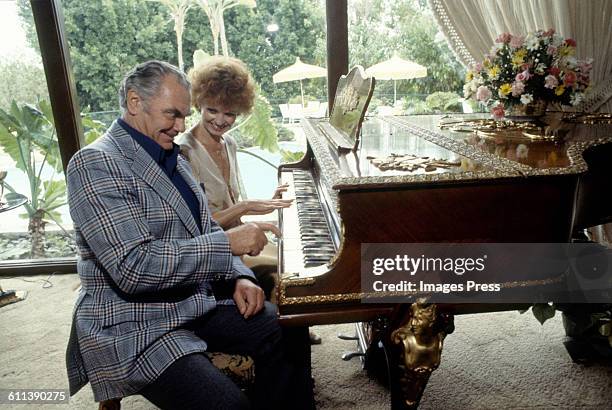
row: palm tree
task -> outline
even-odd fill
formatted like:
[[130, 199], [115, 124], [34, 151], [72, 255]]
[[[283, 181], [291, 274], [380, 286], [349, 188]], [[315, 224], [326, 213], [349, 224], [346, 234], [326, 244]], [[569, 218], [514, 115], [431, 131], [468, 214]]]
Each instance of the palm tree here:
[[[55, 130], [51, 108], [48, 102], [42, 101], [36, 106], [25, 104], [19, 106], [13, 100], [9, 112], [0, 109], [0, 147], [16, 162], [16, 166], [26, 174], [29, 184], [29, 201], [25, 205], [29, 220], [28, 229], [31, 239], [31, 258], [40, 258], [45, 256], [45, 225], [49, 219], [57, 223], [61, 218], [57, 209], [61, 206], [66, 204], [66, 185], [63, 178], [55, 179], [56, 175], [62, 171], [62, 165]], [[15, 188], [4, 182], [6, 189], [13, 193], [18, 192]], [[43, 180], [42, 173], [52, 171], [51, 177]]]
[[184, 68], [183, 54], [182, 47], [182, 41], [185, 24], [185, 21], [188, 10], [193, 6], [195, 0], [148, 0], [161, 3], [168, 7], [172, 18], [174, 22], [174, 30], [176, 34], [177, 42], [178, 61], [179, 67], [182, 71]]
[[209, 20], [213, 40], [214, 50], [214, 55], [219, 55], [219, 39], [220, 37], [222, 51], [224, 56], [229, 56], [229, 48], [225, 32], [224, 18], [223, 15], [225, 10], [241, 5], [250, 8], [256, 7], [256, 0], [197, 0], [197, 1], [206, 14]]

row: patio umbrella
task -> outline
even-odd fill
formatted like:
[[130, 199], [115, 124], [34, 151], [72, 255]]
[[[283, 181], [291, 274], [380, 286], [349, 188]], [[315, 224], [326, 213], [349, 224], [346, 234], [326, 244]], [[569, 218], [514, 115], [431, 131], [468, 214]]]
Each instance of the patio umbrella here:
[[374, 77], [378, 80], [394, 80], [394, 104], [396, 100], [396, 84], [397, 80], [406, 79], [419, 78], [427, 76], [427, 68], [414, 62], [400, 58], [396, 53], [392, 58], [372, 66], [366, 69], [366, 74]]
[[296, 62], [273, 75], [273, 82], [276, 83], [299, 80], [301, 92], [302, 106], [304, 106], [304, 95], [302, 81], [304, 79], [324, 77], [327, 75], [327, 69], [313, 65], [303, 63], [298, 56], [296, 58]]

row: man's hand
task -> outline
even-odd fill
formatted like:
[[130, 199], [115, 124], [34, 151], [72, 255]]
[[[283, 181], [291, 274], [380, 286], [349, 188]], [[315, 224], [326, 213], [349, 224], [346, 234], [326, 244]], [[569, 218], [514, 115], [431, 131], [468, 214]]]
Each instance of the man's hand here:
[[278, 237], [282, 236], [279, 230], [274, 224], [260, 222], [253, 222], [241, 225], [226, 231], [231, 250], [233, 254], [239, 256], [247, 254], [251, 256], [255, 256], [259, 254], [267, 243], [268, 241], [265, 232], [268, 231], [272, 232]]
[[260, 311], [264, 305], [265, 296], [263, 290], [258, 286], [249, 280], [248, 279], [240, 278], [236, 282], [233, 298], [241, 315], [246, 319]]

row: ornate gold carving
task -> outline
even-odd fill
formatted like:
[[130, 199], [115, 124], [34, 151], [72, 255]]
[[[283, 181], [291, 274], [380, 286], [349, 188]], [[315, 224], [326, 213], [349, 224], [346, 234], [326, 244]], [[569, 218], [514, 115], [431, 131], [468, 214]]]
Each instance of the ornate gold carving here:
[[574, 123], [586, 124], [590, 125], [599, 124], [612, 124], [612, 113], [573, 113], [564, 115], [563, 121]]
[[427, 305], [419, 301], [410, 306], [410, 316], [406, 323], [391, 333], [391, 342], [401, 347], [399, 368], [400, 372], [400, 386], [405, 404], [410, 407], [416, 407], [420, 399], [430, 375], [440, 364], [443, 343], [446, 333], [442, 330], [437, 330], [435, 326], [438, 317], [436, 304]]
[[410, 154], [399, 155], [397, 154], [392, 154], [386, 157], [368, 157], [371, 163], [383, 171], [388, 170], [401, 170], [410, 172], [414, 172], [422, 169], [426, 172], [433, 172], [440, 168], [444, 169], [448, 169], [452, 167], [461, 167], [461, 161], [451, 161], [443, 159], [438, 159], [427, 157], [420, 157]]

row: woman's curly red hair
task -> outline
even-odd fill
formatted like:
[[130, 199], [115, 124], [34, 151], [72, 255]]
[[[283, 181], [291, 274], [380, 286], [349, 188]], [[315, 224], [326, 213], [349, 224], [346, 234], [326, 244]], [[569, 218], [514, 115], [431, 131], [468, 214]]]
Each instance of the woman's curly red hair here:
[[250, 112], [254, 104], [255, 96], [255, 83], [245, 64], [240, 60], [235, 58], [219, 56], [212, 56], [202, 64], [191, 69], [188, 74], [192, 85], [191, 92], [192, 101], [195, 108], [200, 110], [204, 104], [217, 105], [233, 110], [238, 114], [242, 114]]

